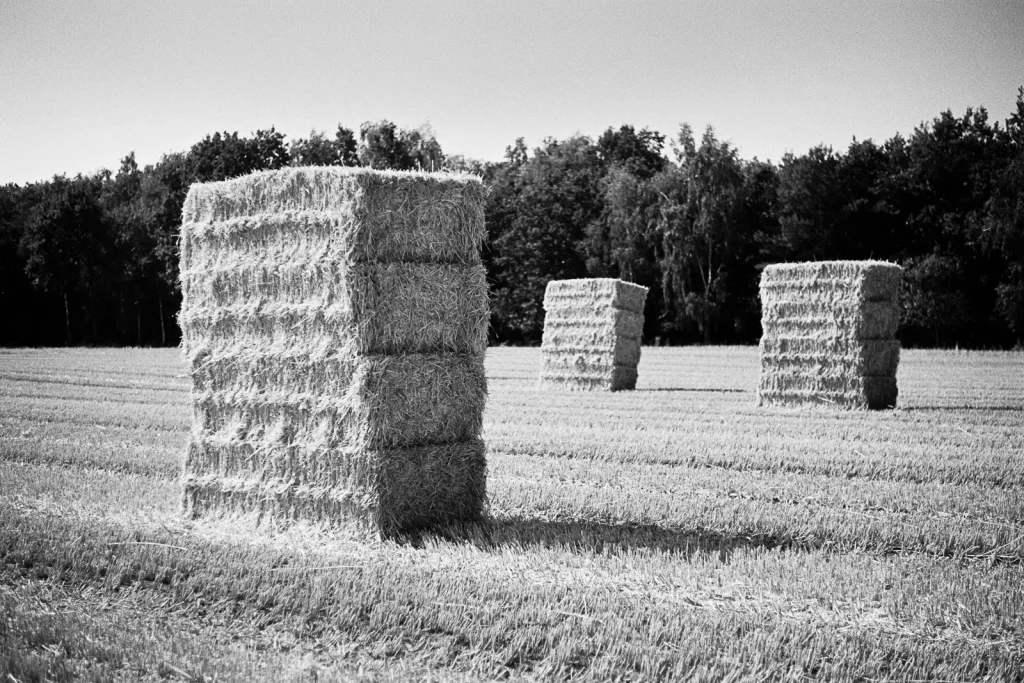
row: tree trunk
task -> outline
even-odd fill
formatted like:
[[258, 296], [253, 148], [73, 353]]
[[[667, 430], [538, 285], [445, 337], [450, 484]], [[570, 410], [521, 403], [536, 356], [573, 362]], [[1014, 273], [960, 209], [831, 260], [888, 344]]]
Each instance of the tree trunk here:
[[63, 293], [65, 318], [66, 332], [66, 346], [70, 347], [71, 343], [71, 338], [70, 317], [68, 299], [67, 291], [65, 286]]
[[125, 304], [124, 287], [123, 283], [119, 287], [119, 310], [116, 329], [118, 343], [126, 343], [127, 335], [125, 313]]
[[160, 320], [161, 340], [161, 346], [164, 347], [166, 346], [166, 331], [165, 327], [164, 314], [162, 302], [162, 297], [158, 295], [158, 304]]
[[135, 305], [136, 309], [137, 329], [137, 346], [142, 347], [141, 336], [141, 307], [138, 300], [136, 300]]
[[99, 338], [97, 317], [99, 313], [94, 294], [90, 294], [89, 300], [90, 304], [90, 318], [92, 334], [92, 338], [91, 343], [96, 344]]

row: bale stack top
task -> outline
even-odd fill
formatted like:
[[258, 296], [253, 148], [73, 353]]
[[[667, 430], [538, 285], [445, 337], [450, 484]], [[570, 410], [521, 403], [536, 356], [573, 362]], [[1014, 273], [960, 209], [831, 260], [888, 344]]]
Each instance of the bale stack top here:
[[285, 218], [327, 216], [336, 217], [334, 240], [339, 242], [350, 261], [395, 261], [459, 263], [480, 263], [479, 249], [485, 237], [482, 201], [486, 190], [477, 176], [454, 173], [427, 173], [339, 167], [307, 167], [258, 172], [241, 178], [192, 185], [183, 206], [183, 237], [202, 237], [211, 232], [222, 238], [260, 230], [265, 232], [296, 227], [284, 224]]

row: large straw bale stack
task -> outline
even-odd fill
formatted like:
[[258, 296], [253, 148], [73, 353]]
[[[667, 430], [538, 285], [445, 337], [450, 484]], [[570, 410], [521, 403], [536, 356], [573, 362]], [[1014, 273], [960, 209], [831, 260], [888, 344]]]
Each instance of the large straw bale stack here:
[[541, 386], [558, 386], [571, 389], [626, 390], [635, 388], [644, 318], [643, 309], [648, 288], [616, 279], [603, 278], [553, 281], [548, 283], [544, 299], [545, 317], [542, 346]]
[[190, 516], [245, 513], [349, 525], [387, 535], [406, 528], [480, 516], [485, 496], [485, 455], [480, 435], [486, 386], [483, 364], [488, 316], [487, 284], [478, 249], [484, 237], [483, 184], [473, 176], [372, 171], [367, 169], [303, 168], [258, 173], [229, 181], [192, 185], [183, 208], [181, 263], [183, 351], [193, 380], [193, 425], [184, 468], [184, 506]]
[[763, 272], [760, 287], [763, 334], [760, 345], [761, 375], [758, 397], [758, 405], [813, 403], [877, 409], [895, 406], [898, 392], [896, 378], [900, 346], [894, 336], [899, 324], [900, 267], [892, 263], [873, 261], [833, 261], [767, 266]]

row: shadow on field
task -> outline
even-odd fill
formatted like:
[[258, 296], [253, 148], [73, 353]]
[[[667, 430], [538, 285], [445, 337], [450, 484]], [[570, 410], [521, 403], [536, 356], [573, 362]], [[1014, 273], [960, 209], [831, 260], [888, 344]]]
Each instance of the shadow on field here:
[[547, 548], [582, 553], [617, 553], [640, 549], [674, 553], [689, 557], [714, 554], [725, 561], [736, 549], [792, 549], [811, 550], [822, 546], [823, 542], [770, 535], [730, 535], [707, 529], [674, 530], [654, 525], [630, 525], [580, 521], [552, 521], [522, 517], [503, 517], [476, 523], [470, 523], [408, 533], [394, 540], [417, 548], [433, 541], [472, 545], [481, 550], [489, 551], [504, 548]]
[[1019, 405], [1015, 406], [1002, 405], [992, 406], [965, 405], [951, 406], [927, 406], [913, 405], [908, 407], [898, 406], [899, 411], [909, 412], [938, 411], [952, 412], [957, 411], [991, 411], [1024, 412], [1024, 406]]
[[657, 388], [636, 389], [636, 393], [653, 392], [694, 392], [717, 393], [753, 393], [752, 391], [741, 389], [719, 388], [699, 388], [667, 387], [661, 387]]

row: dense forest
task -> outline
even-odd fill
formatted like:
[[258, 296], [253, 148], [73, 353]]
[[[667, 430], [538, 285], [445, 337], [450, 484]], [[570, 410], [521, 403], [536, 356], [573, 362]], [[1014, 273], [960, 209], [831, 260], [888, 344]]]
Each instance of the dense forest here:
[[710, 127], [698, 136], [685, 124], [674, 138], [625, 125], [594, 138], [548, 139], [531, 152], [519, 138], [496, 164], [444, 154], [429, 126], [407, 131], [387, 121], [364, 123], [357, 132], [340, 125], [333, 136], [317, 132], [291, 141], [272, 128], [247, 137], [219, 132], [141, 169], [129, 153], [115, 172], [0, 187], [0, 302], [6, 322], [0, 328], [0, 345], [172, 345], [178, 343], [177, 243], [182, 203], [190, 185], [291, 165], [362, 165], [376, 168], [460, 170], [480, 174], [488, 188], [486, 261], [491, 287], [494, 343], [536, 343], [543, 325], [542, 296], [548, 280], [581, 277], [618, 277], [650, 287], [644, 341], [668, 343], [753, 343], [760, 335], [758, 284], [761, 267], [773, 262], [872, 258], [897, 262], [904, 267], [904, 320], [899, 336], [907, 346], [1014, 347], [1024, 342], [1024, 87], [1008, 120], [991, 123], [984, 108], [968, 109], [962, 117], [946, 111], [905, 137], [897, 135], [883, 143], [853, 140], [844, 153], [822, 145], [774, 163], [744, 159]]

